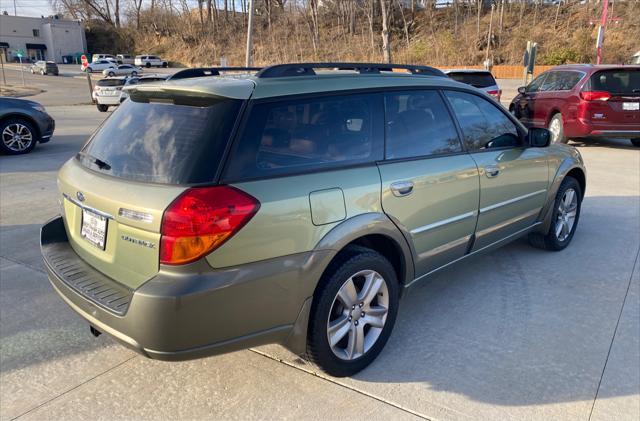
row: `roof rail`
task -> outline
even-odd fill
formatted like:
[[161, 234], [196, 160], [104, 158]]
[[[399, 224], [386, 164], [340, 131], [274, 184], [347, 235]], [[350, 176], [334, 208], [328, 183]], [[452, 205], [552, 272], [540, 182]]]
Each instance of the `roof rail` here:
[[298, 63], [282, 64], [265, 67], [255, 75], [259, 78], [271, 78], [297, 76], [309, 76], [316, 75], [315, 69], [348, 70], [354, 70], [361, 74], [379, 74], [382, 72], [392, 72], [398, 70], [406, 70], [410, 73], [415, 75], [436, 76], [447, 77], [443, 72], [433, 67], [425, 66], [398, 64], [362, 63], [327, 62], [325, 63]]
[[262, 69], [259, 67], [211, 67], [207, 68], [201, 67], [203, 68], [190, 68], [179, 71], [169, 77], [167, 80], [175, 80], [180, 79], [200, 77], [209, 76], [219, 76], [221, 72], [244, 71], [256, 72]]

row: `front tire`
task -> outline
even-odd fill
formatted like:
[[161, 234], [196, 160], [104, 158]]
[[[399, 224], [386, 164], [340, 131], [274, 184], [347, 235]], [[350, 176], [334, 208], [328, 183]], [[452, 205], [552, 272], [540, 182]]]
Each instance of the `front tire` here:
[[551, 143], [562, 143], [566, 144], [568, 141], [564, 133], [563, 122], [561, 113], [556, 113], [551, 119], [549, 123], [548, 128], [552, 135]]
[[399, 284], [393, 267], [385, 257], [371, 249], [360, 247], [349, 247], [328, 267], [314, 295], [308, 330], [306, 359], [330, 375], [338, 377], [351, 376], [368, 366], [378, 355], [386, 344], [395, 322], [399, 301]]
[[543, 249], [553, 251], [558, 251], [562, 250], [568, 246], [572, 239], [578, 224], [580, 214], [582, 198], [582, 193], [580, 185], [576, 179], [568, 175], [562, 182], [559, 188], [553, 205], [554, 207], [550, 226], [548, 230], [545, 234], [539, 233], [533, 233], [529, 235], [529, 241], [532, 246]]
[[150, 68], [151, 67], [151, 63], [149, 62], [148, 61], [145, 65], [146, 68]]
[[100, 112], [107, 112], [108, 110], [108, 105], [99, 104], [98, 103], [97, 108]]
[[108, 76], [111, 77], [115, 76], [115, 73], [111, 71], [109, 73], [108, 71]]
[[640, 147], [640, 138], [633, 138], [635, 139], [631, 139], [631, 143], [636, 147]]
[[28, 121], [18, 118], [11, 118], [0, 123], [0, 151], [6, 154], [13, 155], [25, 154], [31, 152], [39, 139], [36, 131], [33, 125]]

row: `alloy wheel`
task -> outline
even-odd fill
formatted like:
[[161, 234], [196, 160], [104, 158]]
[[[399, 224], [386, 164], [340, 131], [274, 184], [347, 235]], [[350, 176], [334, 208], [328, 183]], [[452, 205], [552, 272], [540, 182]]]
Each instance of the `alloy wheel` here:
[[362, 356], [370, 350], [381, 335], [386, 322], [389, 306], [389, 291], [385, 280], [378, 272], [371, 270], [364, 270], [358, 272], [347, 279], [335, 296], [327, 322], [327, 336], [331, 350], [337, 357], [343, 360], [353, 360]]
[[559, 242], [565, 241], [571, 233], [574, 225], [577, 213], [578, 199], [576, 192], [573, 188], [569, 188], [564, 193], [558, 207], [557, 218], [555, 224], [555, 234]]
[[560, 135], [561, 129], [561, 124], [560, 119], [554, 118], [550, 121], [549, 128], [550, 133], [551, 131], [552, 137], [551, 142], [553, 143], [557, 143]]
[[28, 127], [20, 123], [11, 123], [5, 127], [2, 133], [2, 141], [6, 147], [15, 152], [21, 152], [29, 148], [33, 141], [33, 135]]

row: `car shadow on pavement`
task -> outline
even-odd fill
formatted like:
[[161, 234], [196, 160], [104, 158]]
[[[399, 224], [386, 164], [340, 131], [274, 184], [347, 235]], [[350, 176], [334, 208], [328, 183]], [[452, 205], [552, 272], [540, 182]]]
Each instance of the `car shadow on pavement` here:
[[[579, 228], [570, 247], [557, 253], [533, 249], [523, 240], [445, 271], [410, 291], [402, 301], [396, 327], [384, 351], [370, 367], [347, 381], [359, 384], [379, 395], [399, 393], [448, 392], [467, 396], [477, 401], [509, 406], [592, 400], [597, 389], [640, 241], [640, 222], [635, 211], [640, 205], [638, 197], [589, 197], [585, 200]], [[97, 339], [90, 336], [87, 323], [74, 313], [57, 295], [47, 281], [40, 259], [38, 243], [39, 224], [4, 225], [0, 230], [0, 338], [2, 342], [1, 375], [19, 375], [25, 368], [34, 365], [65, 365], [70, 358], [76, 364], [68, 370], [82, 369], [106, 356], [127, 354], [104, 335]], [[638, 394], [637, 385], [623, 382], [609, 392], [621, 396]], [[602, 224], [611, 214], [616, 215], [617, 224]], [[398, 389], [398, 382], [406, 385]]]
[[43, 144], [38, 144], [30, 153], [21, 155], [0, 155], [0, 174], [7, 173], [51, 171], [57, 171], [65, 162], [76, 154], [88, 137], [85, 135], [54, 135], [51, 141]]
[[[585, 198], [579, 227], [571, 245], [562, 252], [550, 252], [532, 248], [524, 238], [488, 254], [472, 258], [466, 263], [446, 270], [408, 292], [402, 301], [395, 329], [384, 351], [371, 366], [355, 376], [356, 382], [415, 383], [415, 390], [426, 389], [465, 395], [477, 401], [509, 406], [592, 400], [595, 396], [640, 246], [640, 197], [601, 197]], [[601, 392], [600, 397], [636, 395], [640, 393], [640, 353], [639, 322], [638, 268], [636, 264], [634, 295], [626, 300], [628, 328], [621, 333], [636, 345], [623, 358], [631, 364], [623, 369], [637, 374], [634, 381], [616, 383], [616, 388]], [[617, 220], [615, 226], [606, 222], [613, 214]]]
[[640, 148], [635, 146], [631, 144], [630, 140], [626, 139], [605, 139], [594, 138], [590, 139], [582, 139], [570, 140], [569, 144], [579, 149], [585, 147], [604, 147], [616, 149], [624, 149], [640, 151]]

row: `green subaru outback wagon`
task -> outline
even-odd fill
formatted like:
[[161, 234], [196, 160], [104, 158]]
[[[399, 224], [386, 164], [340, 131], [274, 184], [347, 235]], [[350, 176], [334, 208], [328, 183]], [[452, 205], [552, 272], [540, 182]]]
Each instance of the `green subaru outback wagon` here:
[[68, 304], [88, 322], [94, 335], [104, 332], [149, 358], [181, 361], [269, 343], [280, 343], [334, 376], [347, 376], [365, 368], [380, 353], [392, 332], [402, 294], [413, 284], [450, 265], [528, 234], [532, 246], [561, 251], [570, 243], [576, 229], [585, 188], [585, 171], [580, 154], [568, 145], [549, 145], [549, 131], [525, 128], [489, 96], [430, 67], [374, 64], [312, 63], [273, 66], [240, 74], [223, 73], [224, 69], [191, 70], [162, 83], [130, 86], [128, 99], [99, 127], [79, 153], [60, 169], [58, 180], [61, 215], [47, 223], [41, 231], [41, 248], [52, 286]]

